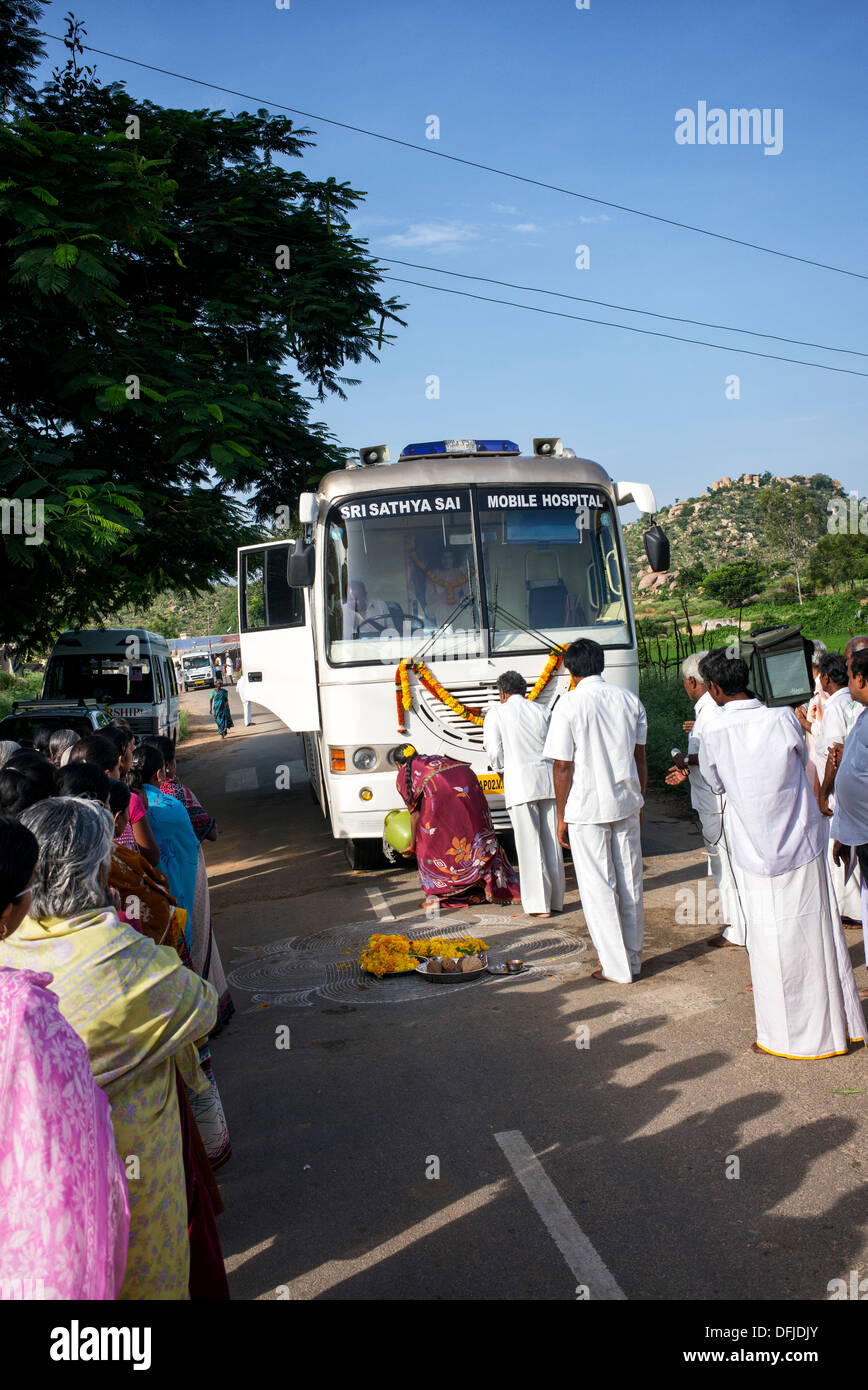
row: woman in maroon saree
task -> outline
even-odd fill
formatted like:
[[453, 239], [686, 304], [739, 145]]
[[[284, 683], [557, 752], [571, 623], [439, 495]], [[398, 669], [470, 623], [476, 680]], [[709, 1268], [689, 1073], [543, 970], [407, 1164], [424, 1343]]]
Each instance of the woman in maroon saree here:
[[442, 905], [457, 908], [484, 902], [511, 902], [520, 899], [519, 881], [498, 841], [484, 794], [471, 767], [448, 756], [418, 754], [410, 745], [394, 757], [398, 766], [397, 789], [411, 813], [413, 834], [412, 847], [416, 854], [421, 883], [427, 899], [437, 899]]

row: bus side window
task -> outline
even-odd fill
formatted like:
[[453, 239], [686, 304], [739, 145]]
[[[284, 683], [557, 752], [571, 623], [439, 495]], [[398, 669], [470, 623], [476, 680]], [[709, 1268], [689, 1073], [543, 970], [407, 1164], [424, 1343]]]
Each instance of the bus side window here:
[[152, 658], [152, 665], [155, 675], [156, 692], [155, 693], [156, 703], [162, 703], [165, 701], [166, 697], [162, 667], [162, 661], [160, 657], [154, 654]]
[[242, 588], [240, 607], [240, 625], [243, 632], [304, 625], [304, 605], [303, 590], [289, 587], [286, 576], [289, 545], [280, 545], [243, 553]]

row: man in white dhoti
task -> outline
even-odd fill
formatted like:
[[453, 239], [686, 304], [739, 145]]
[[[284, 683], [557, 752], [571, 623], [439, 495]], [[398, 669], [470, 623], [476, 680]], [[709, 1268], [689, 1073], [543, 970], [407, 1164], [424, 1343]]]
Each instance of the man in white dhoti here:
[[721, 713], [704, 733], [699, 753], [701, 773], [712, 788], [727, 795], [732, 860], [746, 922], [746, 943], [750, 959], [757, 1035], [753, 1050], [792, 1059], [811, 1060], [846, 1054], [851, 1043], [865, 1038], [864, 1018], [831, 885], [826, 854], [826, 831], [806, 775], [807, 749], [791, 708], [769, 709], [747, 693], [748, 673], [745, 661], [713, 650], [699, 668]]
[[[836, 772], [843, 754], [843, 742], [829, 744], [826, 762], [826, 770], [820, 793], [820, 806], [824, 813], [829, 809], [828, 800], [834, 787]], [[851, 672], [852, 657], [856, 651], [868, 650], [868, 635], [856, 635], [849, 640], [844, 651], [848, 680]], [[845, 738], [851, 732], [863, 706], [853, 701], [849, 707], [846, 715]]]
[[500, 703], [487, 712], [483, 725], [483, 742], [493, 770], [503, 773], [504, 796], [515, 838], [523, 909], [527, 915], [547, 917], [563, 908], [565, 879], [562, 850], [557, 837], [557, 817], [552, 762], [543, 755], [549, 721], [548, 713], [543, 707], [526, 699], [527, 683], [519, 673], [509, 670], [499, 676]]
[[646, 756], [647, 716], [635, 694], [603, 681], [604, 649], [591, 639], [579, 639], [567, 649], [563, 661], [576, 683], [575, 689], [560, 697], [552, 713], [543, 756], [553, 758], [560, 844], [571, 847], [586, 924], [600, 959], [600, 968], [592, 973], [595, 979], [628, 984], [640, 974], [643, 937], [642, 868], [640, 818], [647, 778]]
[[[820, 682], [826, 698], [819, 735], [815, 741], [815, 755], [820, 785], [825, 788], [826, 766], [830, 749], [845, 742], [848, 716], [853, 703], [848, 686], [848, 671], [845, 657], [838, 652], [827, 652], [820, 660]], [[861, 925], [860, 873], [854, 857], [851, 865], [840, 865], [832, 858], [832, 840], [830, 835], [828, 846], [829, 863], [839, 912], [845, 925], [856, 927]], [[834, 794], [825, 791], [820, 804], [821, 812], [830, 820], [834, 810]]]
[[[833, 857], [836, 864], [846, 869], [855, 855], [861, 874], [861, 920], [864, 941], [868, 951], [868, 719], [864, 712], [868, 699], [868, 649], [856, 649], [850, 660], [849, 689], [857, 716], [844, 742], [842, 760], [835, 779], [835, 807], [831, 827]], [[860, 998], [868, 998], [868, 990], [861, 990]]]
[[699, 768], [699, 748], [703, 730], [720, 711], [699, 674], [699, 663], [708, 653], [702, 650], [687, 657], [681, 664], [682, 682], [686, 693], [695, 706], [695, 719], [689, 732], [687, 756], [679, 754], [665, 779], [668, 785], [678, 785], [689, 777], [691, 804], [699, 816], [709, 867], [717, 892], [718, 921], [724, 924], [722, 931], [709, 939], [707, 943], [716, 948], [745, 946], [744, 920], [730, 860], [725, 812], [725, 798], [713, 791], [704, 780]]

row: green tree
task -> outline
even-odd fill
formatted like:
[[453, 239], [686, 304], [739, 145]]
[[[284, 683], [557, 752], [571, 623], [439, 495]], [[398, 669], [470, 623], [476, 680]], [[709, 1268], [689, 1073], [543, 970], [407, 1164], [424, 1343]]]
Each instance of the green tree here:
[[825, 529], [827, 516], [818, 498], [814, 496], [803, 486], [787, 487], [776, 484], [762, 490], [760, 496], [760, 508], [765, 538], [771, 549], [785, 555], [794, 573], [799, 604], [803, 603], [801, 576], [811, 551]]
[[868, 536], [857, 533], [827, 534], [821, 537], [811, 553], [809, 564], [809, 575], [812, 582], [819, 587], [841, 588], [846, 584], [852, 592], [858, 579], [868, 577]]
[[[31, 648], [65, 625], [83, 625], [108, 608], [144, 603], [167, 589], [203, 590], [234, 568], [234, 548], [292, 508], [299, 491], [345, 460], [327, 426], [312, 417], [311, 389], [320, 401], [356, 383], [344, 374], [348, 365], [376, 359], [401, 306], [380, 296], [377, 267], [348, 229], [347, 216], [362, 196], [345, 182], [309, 180], [297, 167], [311, 134], [263, 111], [239, 114], [169, 109], [134, 99], [119, 85], [100, 87], [80, 62], [81, 28], [70, 21], [68, 65], [36, 96], [26, 90], [34, 43], [20, 45], [18, 77], [6, 70], [4, 82], [19, 104], [0, 121], [0, 272], [6, 291], [0, 314], [0, 490], [20, 524], [29, 503], [43, 506], [44, 543], [13, 525], [0, 552], [0, 640]], [[0, 50], [13, 18], [32, 20], [34, 5], [0, 3]]]
[[681, 567], [677, 572], [676, 589], [686, 594], [694, 592], [706, 579], [707, 571], [703, 562], [699, 560], [692, 564]]
[[729, 562], [707, 575], [704, 583], [705, 593], [732, 608], [741, 608], [749, 597], [762, 588], [768, 576], [764, 567], [756, 561], [741, 559]]

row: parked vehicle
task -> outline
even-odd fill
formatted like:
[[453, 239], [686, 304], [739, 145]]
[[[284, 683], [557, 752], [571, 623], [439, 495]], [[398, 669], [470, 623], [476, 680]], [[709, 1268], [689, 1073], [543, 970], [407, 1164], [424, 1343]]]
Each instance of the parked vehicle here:
[[0, 740], [12, 740], [26, 747], [32, 746], [34, 729], [40, 725], [47, 725], [53, 731], [63, 728], [70, 728], [83, 737], [99, 730], [110, 722], [108, 715], [93, 701], [53, 701], [34, 700], [30, 701], [14, 701], [11, 714], [0, 720]]
[[208, 651], [183, 652], [180, 658], [180, 679], [184, 693], [192, 689], [214, 687], [214, 669], [211, 656]]
[[162, 636], [142, 629], [103, 629], [64, 632], [56, 641], [46, 666], [42, 695], [43, 702], [94, 700], [109, 717], [125, 719], [137, 735], [152, 733], [177, 738], [179, 730], [180, 702], [175, 672], [167, 642]]

